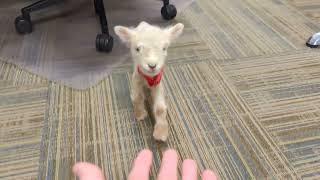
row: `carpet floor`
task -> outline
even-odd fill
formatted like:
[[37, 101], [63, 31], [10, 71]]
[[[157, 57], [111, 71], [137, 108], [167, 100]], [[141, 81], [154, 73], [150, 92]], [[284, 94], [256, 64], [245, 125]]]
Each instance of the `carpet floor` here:
[[201, 170], [208, 168], [213, 169], [221, 179], [320, 179], [320, 49], [308, 49], [304, 43], [311, 34], [320, 31], [319, 17], [320, 7], [315, 0], [292, 0], [288, 1], [272, 0], [197, 0], [176, 19], [186, 25], [186, 34], [182, 40], [171, 48], [164, 80], [168, 106], [168, 118], [170, 126], [170, 134], [167, 143], [156, 143], [152, 138], [154, 120], [149, 117], [141, 122], [135, 121], [129, 93], [130, 87], [131, 63], [126, 63], [118, 66], [106, 77], [96, 85], [86, 90], [76, 90], [38, 76], [7, 62], [0, 61], [0, 179], [74, 179], [70, 168], [76, 161], [88, 161], [99, 165], [109, 179], [125, 179], [130, 170], [130, 166], [137, 152], [145, 148], [151, 149], [154, 154], [153, 168], [151, 174], [151, 179], [155, 179], [161, 160], [162, 152], [167, 148], [174, 148], [178, 151], [180, 158], [192, 158], [196, 160]]

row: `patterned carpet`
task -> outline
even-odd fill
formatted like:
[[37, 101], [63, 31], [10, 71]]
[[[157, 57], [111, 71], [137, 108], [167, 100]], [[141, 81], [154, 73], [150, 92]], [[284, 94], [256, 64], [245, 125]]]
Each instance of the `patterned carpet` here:
[[298, 9], [300, 10], [307, 16], [318, 22], [320, 22], [320, 11], [319, 13], [320, 5], [320, 1], [316, 0], [288, 0], [290, 3]]
[[95, 87], [81, 91], [72, 89], [29, 73], [11, 64], [0, 62], [0, 179], [74, 179], [70, 167], [77, 161], [88, 161], [98, 164], [110, 179], [125, 179], [130, 169], [130, 165], [137, 152], [144, 148], [152, 149], [155, 156], [151, 178], [155, 179], [163, 150], [169, 147], [177, 149], [181, 158], [192, 158], [196, 160], [201, 170], [208, 168], [214, 169], [222, 179], [320, 179], [320, 50], [306, 48], [304, 44], [307, 38], [313, 33], [320, 30], [320, 25], [313, 16], [307, 16], [309, 11], [303, 11], [310, 1], [300, 0], [291, 1], [249, 0], [201, 0], [194, 4], [177, 19], [186, 24], [187, 35], [171, 49], [164, 80], [169, 108], [168, 117], [170, 125], [170, 135], [167, 143], [157, 143], [152, 139], [153, 119], [149, 118], [142, 122], [134, 121], [132, 105], [129, 97], [131, 68], [130, 64], [121, 65]]

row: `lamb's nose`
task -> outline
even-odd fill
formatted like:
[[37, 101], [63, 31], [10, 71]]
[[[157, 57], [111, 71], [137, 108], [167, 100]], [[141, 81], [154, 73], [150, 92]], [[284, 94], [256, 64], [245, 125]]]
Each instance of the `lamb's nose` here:
[[151, 69], [155, 69], [157, 65], [155, 64], [148, 64], [149, 68]]

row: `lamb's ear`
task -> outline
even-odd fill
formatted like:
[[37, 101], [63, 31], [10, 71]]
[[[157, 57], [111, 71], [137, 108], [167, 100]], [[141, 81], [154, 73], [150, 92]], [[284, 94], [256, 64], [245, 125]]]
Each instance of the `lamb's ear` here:
[[124, 43], [129, 44], [130, 44], [132, 37], [134, 33], [134, 31], [133, 30], [123, 26], [115, 26], [114, 29], [115, 33]]
[[172, 41], [179, 37], [182, 33], [184, 28], [184, 25], [181, 23], [179, 23], [175, 25], [164, 30], [168, 33], [169, 37], [169, 40]]

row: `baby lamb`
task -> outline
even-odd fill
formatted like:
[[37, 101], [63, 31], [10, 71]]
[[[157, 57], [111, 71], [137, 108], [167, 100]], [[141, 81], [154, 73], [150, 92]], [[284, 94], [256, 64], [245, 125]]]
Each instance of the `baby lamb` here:
[[183, 24], [179, 23], [173, 26], [162, 28], [149, 24], [145, 22], [141, 22], [136, 28], [130, 28], [122, 26], [116, 26], [114, 29], [116, 34], [130, 49], [134, 65], [134, 71], [132, 77], [132, 84], [131, 99], [133, 103], [135, 116], [137, 120], [142, 120], [148, 115], [144, 105], [145, 104], [146, 96], [144, 89], [148, 89], [151, 93], [153, 114], [156, 122], [154, 128], [153, 137], [157, 140], [166, 141], [169, 131], [168, 123], [166, 119], [167, 113], [167, 106], [165, 100], [164, 89], [162, 80], [168, 48], [171, 43], [182, 34], [184, 26]]

